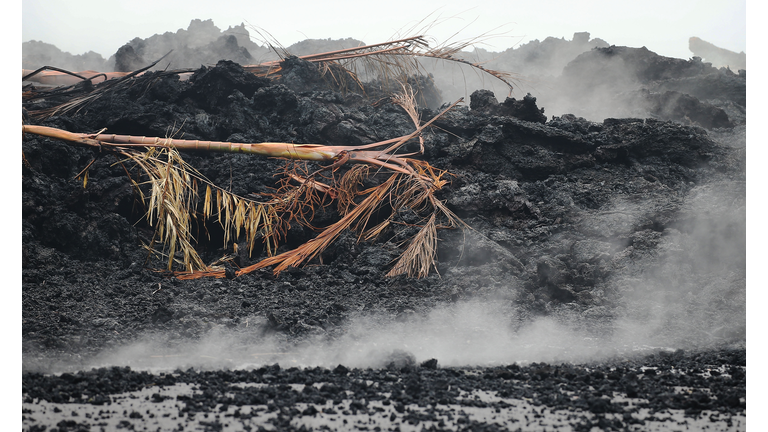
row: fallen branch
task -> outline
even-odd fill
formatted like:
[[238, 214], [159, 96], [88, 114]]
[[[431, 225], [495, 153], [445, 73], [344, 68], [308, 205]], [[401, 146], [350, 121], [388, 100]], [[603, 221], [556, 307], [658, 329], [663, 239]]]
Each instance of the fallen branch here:
[[[237, 143], [120, 135], [75, 133], [45, 126], [22, 125], [22, 132], [98, 148], [136, 163], [149, 178], [147, 182], [132, 181], [141, 194], [141, 183], [150, 187], [149, 197], [141, 196], [148, 208], [146, 221], [157, 229], [150, 250], [157, 238], [162, 242], [168, 258], [168, 269], [172, 270], [177, 250], [182, 253], [178, 261], [186, 270], [174, 273], [180, 278], [225, 277], [224, 268], [205, 265], [194, 250], [190, 225], [193, 218], [216, 218], [225, 230], [225, 247], [244, 232], [251, 251], [257, 239], [262, 238], [269, 257], [256, 264], [236, 271], [239, 276], [272, 265], [276, 274], [288, 268], [303, 265], [321, 253], [347, 229], [359, 230], [361, 239], [373, 239], [391, 225], [398, 210], [408, 208], [422, 215], [424, 219], [417, 234], [388, 274], [425, 277], [436, 264], [436, 228], [455, 227], [463, 223], [433, 195], [446, 184], [444, 171], [433, 168], [427, 162], [411, 158], [423, 152], [422, 131], [462, 100], [455, 103], [424, 124], [420, 124], [411, 92], [392, 99], [407, 111], [416, 126], [411, 134], [362, 146], [331, 146], [315, 144], [267, 143]], [[234, 195], [214, 185], [182, 160], [179, 151], [206, 151], [244, 153], [280, 158], [330, 163], [311, 174], [291, 167], [285, 172], [287, 180], [279, 190], [262, 201]], [[278, 243], [285, 236], [292, 220], [310, 227], [316, 207], [324, 205], [326, 198], [336, 200], [341, 219], [320, 231], [315, 238], [293, 250], [275, 255]], [[368, 227], [372, 215], [385, 206], [391, 209], [390, 216], [372, 228]], [[389, 176], [377, 186], [362, 190], [358, 189], [364, 180], [381, 173]], [[420, 152], [396, 153], [402, 146], [415, 139], [419, 140]], [[346, 165], [353, 165], [338, 179], [335, 172]], [[330, 171], [329, 184], [320, 181], [319, 175]], [[197, 183], [206, 185], [204, 198], [198, 194]], [[202, 202], [202, 211], [196, 208]]]

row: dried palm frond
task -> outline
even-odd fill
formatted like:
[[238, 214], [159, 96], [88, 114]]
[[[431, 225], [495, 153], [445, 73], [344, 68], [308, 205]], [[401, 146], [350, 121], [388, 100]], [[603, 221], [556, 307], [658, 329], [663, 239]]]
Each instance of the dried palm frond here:
[[[163, 149], [149, 149], [143, 157], [134, 159], [144, 170], [149, 176], [150, 193], [148, 206], [147, 221], [150, 226], [156, 226], [155, 236], [159, 238], [168, 249], [167, 256], [174, 257], [178, 247], [183, 257], [182, 262], [187, 271], [199, 270], [206, 267], [204, 263], [199, 257], [194, 248], [191, 226], [192, 215], [190, 213], [197, 198], [197, 184], [190, 175], [177, 150], [171, 148]], [[168, 270], [172, 269], [173, 260], [169, 259]]]
[[[23, 75], [22, 80], [32, 80], [44, 83], [48, 81], [57, 82], [64, 82], [70, 85], [61, 86], [50, 89], [31, 90], [23, 93], [23, 100], [28, 101], [56, 98], [65, 99], [62, 103], [53, 107], [40, 110], [31, 110], [29, 114], [33, 117], [47, 117], [72, 111], [76, 112], [95, 100], [137, 83], [136, 79], [163, 60], [170, 52], [149, 65], [129, 73], [115, 72], [108, 73], [89, 71], [75, 73], [49, 66], [45, 66], [33, 72], [22, 70]], [[172, 75], [191, 72], [191, 69], [161, 72], [161, 74]], [[147, 78], [143, 84], [148, 87], [160, 77], [156, 76], [152, 78]], [[74, 83], [70, 80], [60, 81], [62, 77], [77, 79], [83, 79]], [[104, 81], [94, 84], [97, 77], [103, 77]], [[52, 70], [53, 73], [44, 74], [44, 70]]]
[[344, 215], [348, 213], [351, 207], [355, 206], [354, 200], [360, 193], [359, 188], [363, 183], [364, 179], [370, 175], [370, 165], [356, 164], [351, 167], [338, 182], [338, 199], [337, 207], [340, 214]]
[[[459, 56], [461, 52], [481, 41], [482, 37], [449, 44], [445, 43], [431, 47], [426, 36], [418, 35], [380, 43], [315, 54], [303, 55], [298, 58], [318, 65], [320, 73], [334, 82], [335, 86], [344, 89], [350, 82], [363, 90], [363, 80], [378, 79], [385, 83], [386, 89], [394, 89], [401, 83], [408, 82], [410, 76], [428, 76], [418, 59], [433, 59], [465, 65], [501, 81], [512, 91], [514, 78], [512, 74], [487, 68], [479, 63], [469, 61]], [[91, 71], [69, 72], [50, 66], [46, 66], [35, 71], [22, 70], [22, 79], [44, 83], [67, 83], [67, 86], [50, 89], [31, 89], [23, 92], [23, 98], [28, 101], [44, 98], [61, 98], [66, 100], [55, 107], [29, 111], [32, 117], [45, 117], [81, 109], [93, 101], [127, 85], [152, 85], [160, 76], [156, 75], [151, 79], [143, 80], [144, 73], [159, 63], [162, 58], [147, 66], [129, 73], [115, 72], [104, 73]], [[283, 62], [291, 55], [276, 42], [267, 42], [280, 59], [253, 65], [243, 65], [244, 69], [260, 76], [279, 79], [283, 71]], [[160, 75], [177, 75], [181, 77], [189, 75], [194, 69], [165, 70]], [[102, 77], [106, 80], [96, 84], [97, 77]]]
[[435, 214], [432, 214], [426, 223], [413, 239], [394, 266], [386, 276], [395, 276], [403, 274], [414, 275], [421, 277], [426, 277], [436, 261], [437, 245], [437, 231], [435, 218]]
[[[256, 239], [262, 239], [269, 257], [235, 273], [239, 276], [272, 265], [276, 274], [288, 268], [305, 264], [320, 254], [346, 230], [358, 230], [361, 239], [374, 239], [393, 223], [395, 214], [402, 209], [410, 209], [422, 217], [419, 229], [389, 274], [425, 277], [435, 265], [437, 228], [459, 226], [462, 222], [434, 196], [446, 183], [445, 172], [434, 168], [424, 161], [411, 158], [424, 150], [422, 131], [455, 105], [447, 108], [435, 117], [422, 124], [416, 110], [412, 92], [405, 90], [404, 94], [392, 100], [407, 112], [416, 127], [413, 133], [396, 138], [354, 147], [282, 143], [234, 143], [102, 134], [80, 134], [43, 126], [23, 125], [21, 131], [94, 147], [120, 155], [138, 165], [149, 179], [140, 183], [132, 179], [147, 207], [147, 222], [156, 229], [151, 248], [156, 240], [164, 245], [161, 254], [168, 257], [168, 270], [176, 261], [183, 265], [184, 271], [175, 273], [182, 279], [210, 276], [225, 277], [225, 270], [205, 265], [194, 250], [193, 219], [216, 220], [223, 227], [225, 247], [244, 235], [252, 252]], [[184, 162], [179, 153], [183, 150], [238, 152], [309, 161], [326, 161], [332, 164], [310, 173], [304, 164], [289, 164], [279, 174], [283, 177], [275, 193], [265, 194], [263, 202], [241, 197], [214, 185], [201, 174]], [[335, 198], [341, 218], [318, 232], [316, 237], [295, 249], [275, 255], [277, 248], [293, 221], [311, 228], [316, 209], [329, 205]], [[398, 153], [399, 148], [412, 140], [419, 140], [420, 152]], [[336, 171], [348, 163], [354, 164], [338, 179]], [[375, 223], [373, 218], [382, 211], [389, 211], [390, 215]], [[198, 185], [205, 185], [205, 195], [200, 198]], [[380, 174], [388, 176], [382, 182], [373, 178]], [[369, 181], [377, 185], [363, 189], [362, 185]], [[141, 190], [142, 186], [150, 190], [145, 196]]]
[[[478, 39], [463, 41], [431, 47], [426, 36], [418, 35], [391, 41], [321, 53], [299, 56], [298, 58], [320, 65], [322, 73], [332, 75], [339, 72], [346, 73], [362, 88], [361, 77], [368, 79], [378, 78], [386, 82], [399, 83], [406, 82], [409, 75], [424, 75], [423, 66], [419, 63], [418, 58], [427, 58], [463, 64], [496, 78], [512, 89], [514, 78], [512, 74], [487, 68], [479, 63], [469, 61], [457, 55], [477, 43]], [[282, 63], [289, 55], [285, 49], [272, 48], [282, 59], [254, 65], [245, 65], [245, 69], [259, 76], [278, 78], [282, 72]], [[335, 69], [329, 65], [340, 66]]]
[[[155, 233], [148, 249], [168, 258], [168, 270], [172, 270], [174, 262], [181, 264], [187, 273], [211, 269], [201, 259], [194, 247], [195, 240], [192, 234], [192, 222], [199, 217], [205, 219], [217, 219], [224, 231], [224, 243], [225, 247], [234, 239], [240, 238], [241, 230], [249, 246], [249, 254], [253, 251], [257, 239], [261, 238], [269, 254], [273, 252], [281, 235], [278, 212], [279, 202], [259, 202], [233, 194], [215, 186], [182, 160], [177, 148], [169, 147], [152, 147], [143, 152], [127, 151], [120, 153], [140, 167], [142, 173], [149, 178], [141, 183], [132, 181], [147, 209], [146, 218], [149, 225], [155, 227]], [[202, 200], [202, 210], [197, 209], [201, 201], [198, 191], [198, 184], [205, 184], [205, 194]], [[154, 246], [158, 241], [165, 246], [160, 252]], [[145, 196], [141, 186], [149, 187], [149, 193]], [[216, 190], [216, 204], [214, 208], [213, 190]], [[181, 259], [175, 259], [176, 252], [181, 252]]]
[[348, 229], [358, 218], [363, 218], [377, 207], [388, 191], [389, 186], [398, 175], [394, 175], [381, 186], [373, 189], [363, 201], [338, 221], [325, 229], [316, 237], [295, 249], [273, 257], [267, 258], [254, 265], [241, 269], [237, 275], [249, 273], [257, 269], [275, 265], [274, 272], [278, 274], [290, 267], [302, 265], [316, 256], [324, 250], [344, 231]]

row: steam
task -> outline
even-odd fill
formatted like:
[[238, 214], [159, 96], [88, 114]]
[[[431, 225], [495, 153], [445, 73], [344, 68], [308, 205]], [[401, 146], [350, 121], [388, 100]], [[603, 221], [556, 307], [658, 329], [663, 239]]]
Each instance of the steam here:
[[[246, 334], [225, 330], [214, 330], [201, 340], [182, 343], [171, 349], [158, 336], [125, 346], [96, 358], [88, 367], [129, 366], [136, 370], [163, 371], [192, 367], [201, 369], [250, 368], [278, 363], [283, 367], [321, 367], [332, 368], [339, 364], [357, 368], [399, 366], [437, 359], [440, 367], [489, 366], [517, 363], [546, 362], [550, 363], [598, 361], [617, 355], [625, 355], [657, 349], [696, 348], [691, 338], [711, 344], [716, 337], [724, 341], [739, 335], [737, 326], [723, 327], [725, 318], [701, 327], [704, 338], [693, 330], [706, 321], [706, 315], [716, 311], [710, 309], [694, 315], [676, 314], [673, 306], [665, 306], [668, 296], [661, 295], [653, 302], [648, 294], [643, 300], [632, 299], [633, 307], [638, 309], [610, 324], [598, 313], [591, 323], [575, 317], [544, 317], [533, 320], [516, 329], [510, 323], [510, 310], [500, 304], [483, 302], [467, 302], [436, 308], [428, 316], [405, 322], [397, 322], [386, 316], [360, 317], [351, 321], [344, 337], [331, 341], [318, 337], [297, 345], [284, 344], [276, 337], [254, 338]], [[601, 338], [584, 328], [596, 325], [611, 326], [615, 329], [611, 336]]]
[[[695, 187], [686, 198], [682, 213], [688, 217], [683, 225], [663, 231], [652, 257], [638, 260], [636, 264], [643, 269], [643, 277], [625, 276], [616, 280], [617, 287], [621, 289], [625, 300], [624, 315], [618, 322], [617, 326], [628, 325], [627, 335], [638, 342], [649, 340], [667, 344], [697, 346], [745, 339], [746, 327], [746, 220], [745, 182], [727, 181]], [[638, 321], [646, 322], [645, 326], [634, 328], [631, 324]]]
[[461, 56], [468, 61], [480, 64], [487, 68], [512, 73], [514, 86], [511, 90], [499, 81], [459, 64], [449, 64], [435, 60], [420, 60], [423, 69], [431, 74], [436, 86], [441, 91], [443, 102], [451, 102], [463, 97], [466, 102], [476, 89], [492, 90], [500, 103], [508, 97], [521, 99], [529, 93], [537, 98], [537, 106], [545, 108], [547, 117], [571, 114], [597, 122], [609, 117], [647, 117], [647, 107], [638, 107], [638, 103], [632, 92], [638, 91], [643, 87], [636, 77], [637, 73], [634, 66], [625, 64], [622, 58], [607, 59], [603, 68], [591, 67], [591, 63], [601, 59], [591, 59], [587, 62], [578, 63], [578, 57], [595, 48], [605, 48], [611, 45], [599, 38], [591, 38], [589, 32], [576, 32], [571, 40], [548, 38], [541, 42], [536, 40], [501, 53], [490, 52], [476, 46], [473, 52], [462, 52]]
[[552, 317], [536, 319], [515, 330], [509, 319], [519, 318], [508, 306], [484, 301], [469, 301], [436, 308], [426, 316], [399, 322], [385, 315], [362, 316], [352, 320], [343, 336], [330, 342], [319, 336], [297, 345], [282, 344], [277, 337], [253, 338], [246, 334], [216, 329], [199, 341], [183, 343], [169, 350], [167, 343], [156, 337], [126, 346], [95, 359], [91, 367], [128, 366], [138, 370], [160, 371], [181, 368], [249, 368], [278, 363], [284, 367], [334, 367], [340, 364], [359, 368], [413, 365], [435, 358], [441, 367], [475, 366], [489, 366], [515, 363], [581, 361], [604, 357], [607, 353], [628, 352], [636, 348], [627, 340], [601, 340], [591, 337], [571, 323]]

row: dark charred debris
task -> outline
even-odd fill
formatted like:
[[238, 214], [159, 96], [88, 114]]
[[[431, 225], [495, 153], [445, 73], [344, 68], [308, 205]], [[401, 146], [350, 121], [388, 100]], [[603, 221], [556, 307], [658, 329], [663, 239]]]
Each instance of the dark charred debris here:
[[[619, 395], [646, 400], [650, 414], [677, 408], [694, 417], [711, 410], [718, 418], [745, 415], [746, 363], [745, 137], [746, 74], [694, 60], [663, 58], [643, 48], [606, 46], [599, 45], [577, 55], [551, 80], [561, 92], [508, 97], [486, 90], [473, 90], [466, 104], [443, 116], [427, 134], [424, 159], [453, 175], [440, 198], [473, 229], [440, 231], [438, 271], [424, 279], [384, 278], [404, 233], [393, 230], [374, 243], [344, 235], [318, 262], [274, 276], [268, 268], [239, 278], [179, 281], [152, 270], [164, 266], [141, 247], [152, 237], [124, 168], [95, 151], [33, 136], [23, 137], [22, 240], [23, 395], [26, 402], [108, 404], [113, 394], [187, 382], [202, 388], [204, 397], [182, 398], [185, 414], [213, 412], [223, 406], [258, 405], [275, 414], [274, 426], [288, 431], [290, 417], [312, 414], [297, 411], [296, 404], [343, 400], [355, 402], [354, 412], [374, 412], [367, 403], [379, 400], [395, 409], [393, 422], [423, 422], [406, 405], [441, 407], [460, 402], [459, 389], [493, 391], [507, 398], [526, 398], [549, 410], [581, 409], [594, 415], [573, 419], [575, 430], [621, 430], [644, 420], [612, 397]], [[594, 338], [610, 337], [626, 315], [655, 328], [654, 343], [678, 351], [646, 350], [639, 356], [617, 351], [596, 363], [573, 365], [566, 362], [474, 368], [441, 368], [440, 359], [398, 360], [374, 369], [300, 369], [277, 365], [252, 370], [178, 371], [161, 375], [114, 367], [82, 371], [97, 354], [155, 333], [171, 346], [223, 328], [254, 339], [269, 336], [290, 344], [316, 336], [331, 340], [343, 334], [351, 316], [375, 312], [405, 323], [439, 305], [467, 300], [504, 302], [511, 320], [498, 325], [519, 328], [541, 315], [564, 321]], [[340, 87], [321, 76], [314, 65], [291, 56], [284, 63], [285, 72], [278, 81], [254, 77], [233, 60], [198, 67], [188, 81], [157, 71], [72, 111], [41, 119], [30, 114], [60, 102], [54, 98], [23, 105], [24, 121], [80, 132], [102, 130], [123, 134], [241, 142], [283, 141], [301, 143], [361, 144], [409, 133], [411, 120], [376, 85]], [[214, 182], [242, 195], [271, 190], [281, 161], [242, 155], [189, 153], [183, 157]], [[414, 78], [424, 95], [421, 118], [432, 118], [448, 93], [433, 79]], [[199, 248], [209, 262], [233, 252], [222, 248], [221, 234], [213, 223], [200, 232]], [[295, 226], [284, 247], [293, 247], [313, 237], [313, 231]], [[233, 263], [243, 267], [265, 256], [241, 246]], [[116, 53], [117, 58], [141, 60], [138, 40]], [[223, 45], [247, 61], [242, 41], [232, 36]], [[546, 100], [579, 114], [545, 115]], [[56, 425], [61, 430], [88, 429], [89, 419]], [[672, 306], [651, 319], [644, 307], [658, 303]], [[87, 188], [75, 178], [92, 161]], [[468, 419], [462, 427], [504, 428]], [[25, 428], [42, 426], [32, 415], [24, 414]], [[264, 383], [257, 391], [240, 388], [240, 382]], [[331, 221], [335, 210], [328, 208], [315, 222]], [[691, 388], [688, 393], [675, 393], [675, 387]], [[299, 392], [287, 384], [305, 384]], [[579, 397], [564, 397], [562, 388]]]

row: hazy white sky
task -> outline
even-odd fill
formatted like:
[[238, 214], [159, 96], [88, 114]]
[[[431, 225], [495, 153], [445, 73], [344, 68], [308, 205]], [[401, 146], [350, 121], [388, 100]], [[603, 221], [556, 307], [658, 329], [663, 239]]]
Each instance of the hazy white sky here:
[[746, 0], [651, 0], [641, 1], [597, 0], [549, 0], [529, 1], [507, 0], [499, 7], [458, 0], [445, 0], [441, 2], [418, 2], [403, 0], [372, 2], [330, 0], [314, 1], [288, 1], [222, 0], [218, 1], [174, 0], [22, 0], [22, 41], [37, 40], [53, 44], [62, 50], [77, 55], [93, 50], [106, 58], [115, 53], [119, 47], [136, 37], [143, 38], [187, 28], [192, 19], [210, 19], [222, 30], [241, 23], [266, 30], [284, 46], [308, 38], [354, 38], [369, 43], [386, 41], [394, 36], [412, 36], [411, 28], [422, 29], [428, 22], [439, 21], [427, 34], [442, 42], [458, 33], [457, 39], [470, 39], [487, 32], [501, 35], [480, 46], [494, 52], [536, 39], [541, 40], [549, 36], [571, 39], [574, 32], [587, 31], [611, 44], [635, 47], [644, 46], [661, 55], [687, 59], [692, 55], [688, 49], [688, 37], [695, 36], [732, 51], [746, 51]]

